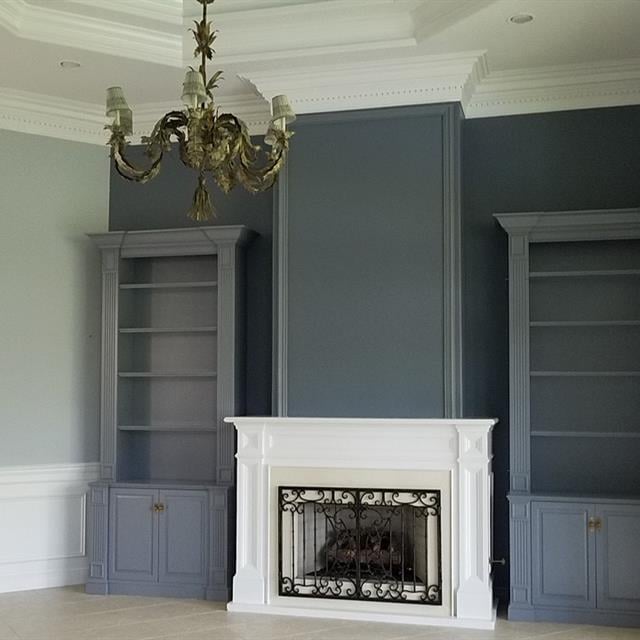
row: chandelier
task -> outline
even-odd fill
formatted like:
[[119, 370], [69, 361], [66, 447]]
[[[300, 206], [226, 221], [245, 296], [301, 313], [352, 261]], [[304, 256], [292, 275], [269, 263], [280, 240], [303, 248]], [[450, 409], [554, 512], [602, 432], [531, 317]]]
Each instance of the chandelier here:
[[183, 84], [182, 99], [187, 108], [168, 112], [156, 123], [150, 135], [142, 138], [148, 162], [146, 168], [136, 168], [125, 156], [128, 143], [127, 137], [133, 133], [133, 117], [121, 87], [107, 88], [106, 115], [114, 120], [105, 127], [111, 131], [109, 144], [116, 171], [126, 179], [145, 184], [159, 173], [164, 152], [170, 151], [173, 142], [177, 142], [182, 163], [198, 172], [198, 180], [189, 217], [197, 221], [209, 220], [215, 214], [207, 186], [206, 177], [209, 173], [224, 193], [228, 193], [239, 184], [249, 191], [255, 193], [272, 187], [286, 159], [291, 135], [286, 126], [296, 119], [286, 96], [275, 96], [272, 102], [272, 118], [263, 142], [271, 148], [268, 153], [252, 143], [247, 125], [233, 114], [221, 113], [214, 100], [213, 93], [222, 77], [222, 71], [217, 71], [208, 79], [206, 65], [216, 51], [212, 47], [218, 33], [207, 19], [207, 6], [215, 0], [197, 0], [202, 6], [202, 18], [191, 31], [197, 44], [193, 56], [200, 59], [199, 69], [189, 67]]

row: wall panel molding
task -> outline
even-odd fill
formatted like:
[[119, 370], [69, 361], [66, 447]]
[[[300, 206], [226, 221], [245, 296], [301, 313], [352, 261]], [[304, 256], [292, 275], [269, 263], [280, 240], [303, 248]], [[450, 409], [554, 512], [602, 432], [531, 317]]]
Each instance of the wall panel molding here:
[[100, 472], [98, 463], [26, 466], [0, 468], [0, 593], [5, 592], [77, 584], [86, 581], [88, 573], [88, 561], [86, 555], [86, 503], [88, 483], [97, 480]]
[[[458, 104], [448, 104], [307, 115], [303, 116], [305, 125], [326, 125], [367, 120], [381, 120], [407, 118], [415, 120], [418, 128], [420, 117], [437, 117], [441, 120], [442, 142], [442, 202], [443, 252], [442, 281], [444, 302], [442, 312], [444, 330], [442, 343], [443, 355], [443, 417], [453, 418], [462, 416], [462, 300], [461, 219], [461, 125], [462, 113]], [[289, 348], [289, 244], [288, 229], [289, 223], [288, 174], [281, 174], [274, 202], [274, 336], [273, 399], [274, 415], [285, 416], [289, 414], [288, 366]]]

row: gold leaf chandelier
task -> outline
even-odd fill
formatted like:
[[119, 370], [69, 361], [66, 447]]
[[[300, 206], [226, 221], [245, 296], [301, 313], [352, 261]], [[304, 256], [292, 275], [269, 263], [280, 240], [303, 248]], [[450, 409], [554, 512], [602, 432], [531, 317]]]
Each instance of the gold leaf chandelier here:
[[255, 193], [272, 187], [286, 159], [291, 135], [286, 126], [296, 119], [286, 96], [276, 96], [272, 102], [272, 117], [264, 142], [272, 148], [268, 153], [252, 143], [246, 124], [234, 115], [220, 112], [214, 101], [213, 92], [222, 76], [222, 71], [217, 71], [207, 79], [206, 60], [212, 60], [217, 33], [207, 19], [207, 6], [215, 0], [197, 0], [202, 6], [202, 18], [192, 30], [196, 44], [194, 57], [200, 58], [199, 69], [189, 68], [183, 84], [182, 99], [187, 109], [167, 112], [155, 125], [150, 135], [141, 138], [149, 161], [147, 168], [136, 168], [125, 156], [128, 140], [133, 131], [133, 117], [120, 86], [107, 89], [106, 115], [114, 120], [105, 127], [111, 131], [109, 144], [116, 169], [120, 175], [129, 180], [144, 183], [152, 179], [159, 173], [164, 152], [169, 151], [173, 142], [177, 142], [182, 163], [198, 172], [198, 182], [189, 216], [196, 221], [208, 220], [214, 215], [205, 175], [210, 174], [226, 194], [239, 184], [249, 191]]

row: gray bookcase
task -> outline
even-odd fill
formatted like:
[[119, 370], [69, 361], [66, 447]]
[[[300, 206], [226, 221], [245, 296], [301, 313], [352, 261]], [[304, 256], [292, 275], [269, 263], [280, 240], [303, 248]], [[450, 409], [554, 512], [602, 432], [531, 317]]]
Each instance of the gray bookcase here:
[[102, 255], [101, 458], [101, 480], [91, 486], [88, 542], [90, 559], [89, 592], [198, 597], [225, 600], [229, 597], [232, 550], [232, 508], [234, 476], [234, 433], [223, 421], [224, 416], [243, 414], [242, 364], [244, 339], [242, 322], [243, 282], [243, 247], [252, 234], [244, 227], [221, 227], [91, 234]]
[[509, 235], [510, 350], [510, 466], [511, 592], [509, 614], [514, 619], [539, 619], [632, 625], [640, 624], [640, 551], [635, 541], [640, 537], [640, 210], [633, 210], [588, 211], [502, 214], [495, 216]]

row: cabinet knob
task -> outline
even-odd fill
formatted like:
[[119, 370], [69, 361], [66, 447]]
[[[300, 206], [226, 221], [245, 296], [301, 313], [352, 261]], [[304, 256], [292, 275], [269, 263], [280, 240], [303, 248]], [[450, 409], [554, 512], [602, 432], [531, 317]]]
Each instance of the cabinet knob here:
[[588, 521], [588, 530], [592, 532], [596, 532], [600, 530], [602, 525], [601, 519], [597, 517], [590, 517]]
[[164, 512], [165, 510], [165, 505], [161, 503], [155, 503], [153, 506], [154, 513], [155, 512]]

